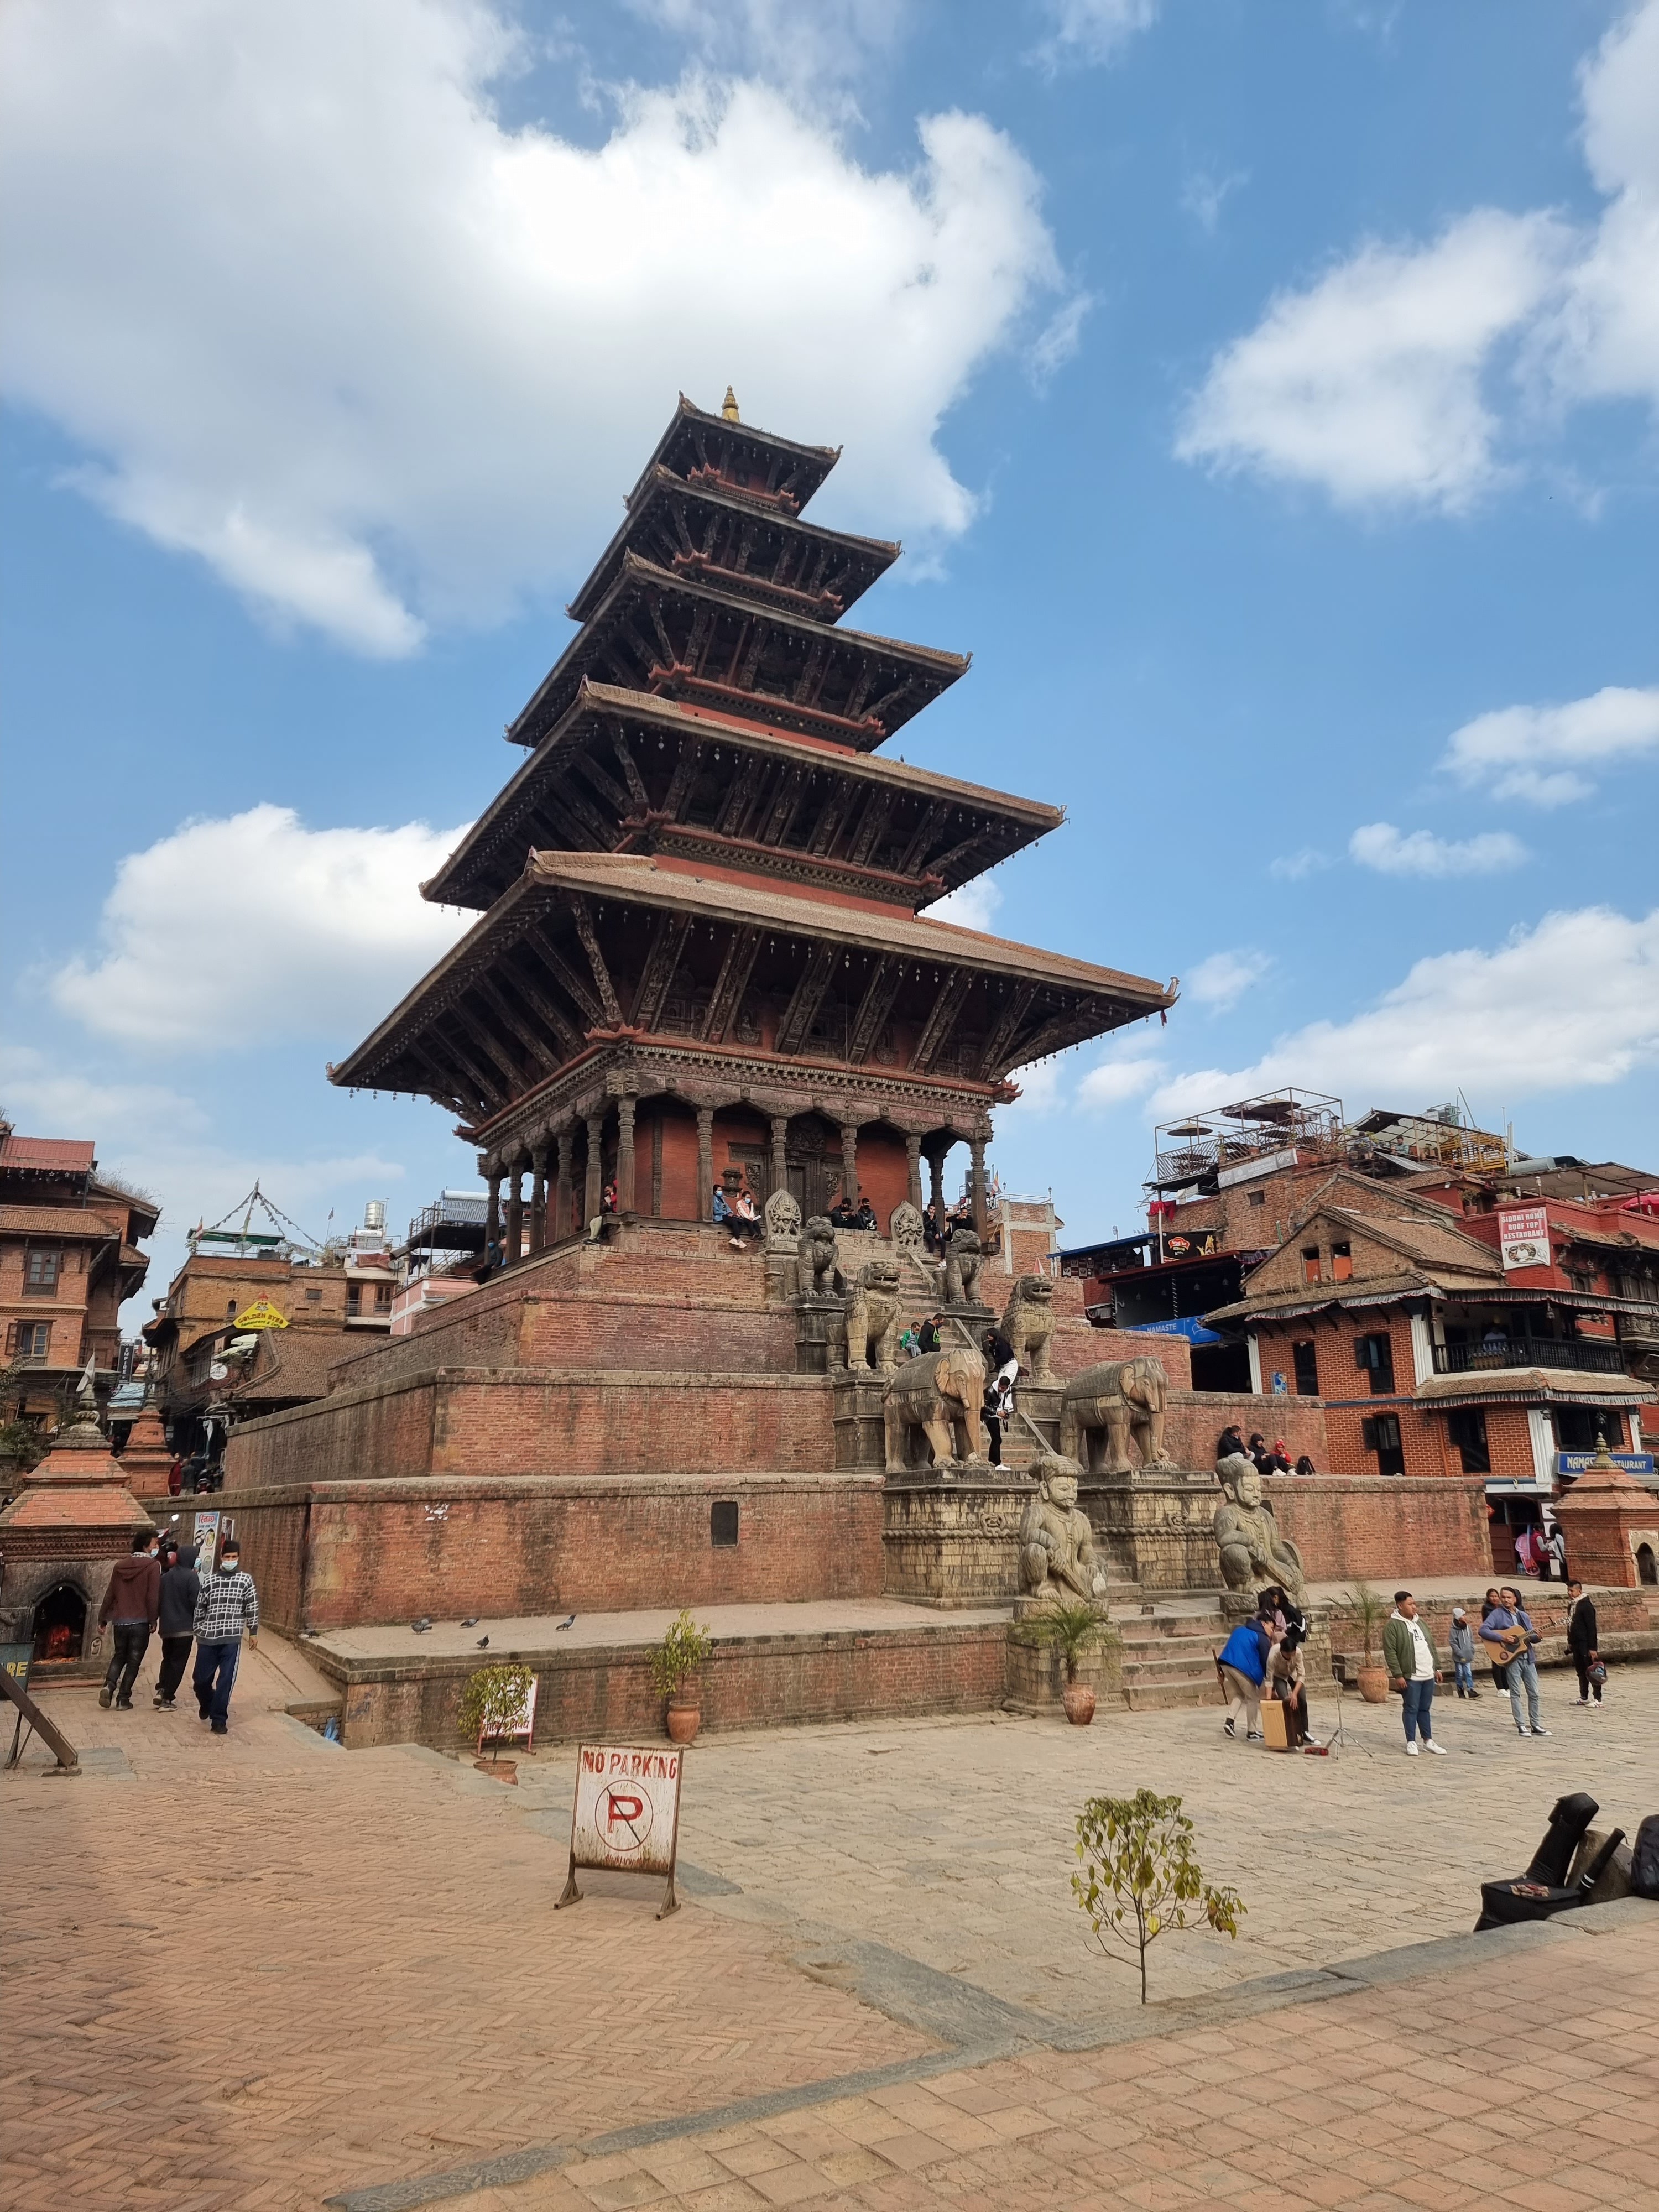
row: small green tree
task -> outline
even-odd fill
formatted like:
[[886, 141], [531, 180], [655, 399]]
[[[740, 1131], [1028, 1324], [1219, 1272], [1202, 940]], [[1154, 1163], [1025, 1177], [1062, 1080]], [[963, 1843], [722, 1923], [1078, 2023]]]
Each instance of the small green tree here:
[[712, 1641], [706, 1631], [698, 1628], [689, 1608], [684, 1608], [668, 1629], [660, 1643], [651, 1648], [651, 1668], [653, 1687], [659, 1695], [672, 1702], [678, 1694], [685, 1680], [702, 1668], [712, 1654]]
[[1110, 1635], [1100, 1610], [1086, 1599], [1057, 1601], [1032, 1616], [1039, 1641], [1060, 1653], [1067, 1685], [1076, 1683], [1079, 1664], [1091, 1647], [1108, 1639]]
[[480, 1668], [470, 1677], [463, 1692], [460, 1708], [462, 1729], [472, 1742], [489, 1742], [492, 1765], [499, 1756], [498, 1744], [523, 1713], [535, 1679], [532, 1668], [521, 1663], [498, 1663]]
[[1354, 1591], [1345, 1598], [1345, 1603], [1352, 1611], [1362, 1637], [1364, 1662], [1368, 1666], [1373, 1663], [1378, 1634], [1389, 1613], [1388, 1602], [1364, 1581], [1356, 1583]]
[[1205, 1884], [1194, 1848], [1192, 1821], [1182, 1814], [1180, 1796], [1161, 1797], [1144, 1787], [1132, 1798], [1093, 1797], [1077, 1819], [1076, 1855], [1085, 1871], [1072, 1875], [1072, 1887], [1104, 1954], [1115, 1941], [1138, 1955], [1142, 2005], [1147, 2002], [1146, 1951], [1162, 1933], [1203, 1923], [1236, 1940], [1238, 1921], [1247, 1909], [1237, 1892]]

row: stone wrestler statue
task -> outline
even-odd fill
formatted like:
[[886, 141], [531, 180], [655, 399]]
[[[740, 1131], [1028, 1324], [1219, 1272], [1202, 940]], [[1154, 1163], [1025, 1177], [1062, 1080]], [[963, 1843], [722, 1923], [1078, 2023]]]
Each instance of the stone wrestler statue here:
[[1078, 1505], [1079, 1469], [1075, 1462], [1051, 1453], [1038, 1462], [1035, 1468], [1039, 1490], [1026, 1505], [1019, 1532], [1021, 1581], [1024, 1595], [1041, 1599], [1101, 1601], [1108, 1585], [1095, 1553], [1091, 1522]]
[[1229, 1589], [1257, 1593], [1273, 1585], [1280, 1586], [1291, 1599], [1299, 1601], [1306, 1584], [1304, 1568], [1296, 1546], [1278, 1528], [1271, 1506], [1265, 1502], [1261, 1480], [1252, 1462], [1243, 1455], [1234, 1455], [1218, 1462], [1217, 1471], [1224, 1495], [1213, 1516], [1212, 1531], [1218, 1547], [1224, 1583]]

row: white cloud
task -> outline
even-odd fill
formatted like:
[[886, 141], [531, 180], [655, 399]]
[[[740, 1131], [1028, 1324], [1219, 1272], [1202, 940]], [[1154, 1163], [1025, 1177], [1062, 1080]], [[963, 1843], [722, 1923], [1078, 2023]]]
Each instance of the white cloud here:
[[1532, 930], [1518, 930], [1494, 951], [1470, 947], [1424, 958], [1372, 1006], [1345, 1022], [1319, 1021], [1280, 1038], [1253, 1066], [1229, 1071], [1209, 1069], [1178, 1076], [1158, 1091], [1152, 1105], [1159, 1115], [1194, 1110], [1288, 1084], [1334, 1093], [1355, 1115], [1374, 1106], [1413, 1109], [1463, 1089], [1507, 1102], [1547, 1091], [1612, 1084], [1659, 1057], [1659, 908], [1636, 919], [1602, 907], [1548, 915]]
[[1564, 404], [1630, 398], [1659, 407], [1659, 0], [1644, 0], [1615, 24], [1580, 71], [1585, 161], [1607, 204], [1594, 228], [1576, 232], [1548, 214], [1478, 210], [1460, 216], [1428, 246], [1364, 244], [1308, 289], [1279, 295], [1255, 330], [1220, 351], [1188, 410], [1176, 450], [1183, 459], [1319, 486], [1342, 505], [1414, 503], [1452, 512], [1466, 507], [1504, 474], [1494, 369], [1505, 340], [1513, 340], [1522, 374], [1506, 395], [1513, 404], [1528, 386]]
[[683, 41], [710, 68], [740, 75], [753, 75], [787, 88], [795, 97], [819, 105], [847, 91], [894, 52], [910, 26], [914, 0], [816, 0], [806, 9], [797, 0], [626, 0], [634, 13]]
[[1552, 218], [1480, 210], [1461, 218], [1427, 249], [1368, 244], [1304, 292], [1280, 294], [1255, 330], [1223, 349], [1191, 405], [1176, 445], [1179, 458], [1322, 486], [1340, 503], [1352, 505], [1413, 500], [1455, 512], [1494, 480], [1497, 422], [1482, 394], [1482, 375], [1498, 342], [1522, 325], [1547, 294], [1563, 251], [1565, 233]]
[[1608, 686], [1589, 696], [1556, 706], [1515, 706], [1480, 715], [1454, 732], [1439, 766], [1465, 786], [1486, 786], [1498, 798], [1519, 798], [1548, 807], [1584, 798], [1595, 787], [1582, 771], [1659, 751], [1659, 687], [1637, 688]]
[[1218, 1012], [1225, 1011], [1267, 973], [1273, 965], [1271, 957], [1257, 949], [1243, 949], [1216, 953], [1201, 961], [1183, 983], [1183, 996]]
[[9, 212], [6, 392], [56, 422], [90, 457], [75, 481], [157, 543], [198, 556], [258, 606], [374, 654], [407, 653], [430, 622], [487, 621], [580, 572], [612, 528], [617, 504], [683, 390], [712, 406], [731, 380], [750, 419], [847, 450], [820, 502], [828, 518], [928, 542], [962, 531], [975, 507], [935, 443], [939, 424], [985, 357], [1018, 336], [1030, 307], [1060, 284], [1034, 170], [982, 117], [949, 112], [921, 119], [918, 161], [906, 171], [860, 167], [827, 122], [775, 86], [694, 72], [672, 90], [629, 90], [603, 142], [583, 147], [535, 125], [503, 128], [489, 94], [518, 59], [515, 35], [489, 0], [14, 0], [3, 15], [1, 196]]
[[291, 810], [264, 803], [232, 818], [195, 821], [122, 862], [102, 914], [103, 949], [93, 963], [76, 957], [52, 975], [51, 988], [57, 1004], [95, 1031], [139, 1047], [234, 1048], [301, 1036], [330, 1037], [343, 1049], [356, 1041], [474, 920], [426, 903], [416, 889], [453, 849], [463, 830], [436, 832], [418, 823], [392, 829], [307, 830]]
[[1508, 831], [1484, 832], [1465, 841], [1446, 841], [1423, 829], [1406, 835], [1391, 823], [1380, 822], [1357, 828], [1350, 839], [1349, 854], [1357, 863], [1385, 874], [1437, 878], [1492, 873], [1516, 866], [1529, 857], [1525, 847]]
[[1132, 36], [1150, 27], [1158, 14], [1161, 0], [1044, 0], [1043, 10], [1053, 27], [1033, 57], [1048, 68], [1105, 64], [1113, 59]]
[[1279, 880], [1299, 881], [1314, 872], [1332, 866], [1329, 857], [1316, 848], [1304, 846], [1292, 854], [1276, 857], [1269, 863], [1268, 874]]
[[1196, 170], [1188, 174], [1180, 194], [1180, 205], [1208, 236], [1215, 234], [1223, 206], [1229, 197], [1249, 181], [1249, 172], [1241, 170], [1219, 177], [1206, 170]]
[[1078, 1088], [1079, 1103], [1086, 1107], [1104, 1108], [1122, 1103], [1150, 1091], [1166, 1073], [1166, 1064], [1160, 1057], [1148, 1056], [1107, 1060], [1085, 1074]]
[[926, 909], [927, 919], [942, 921], [966, 928], [989, 933], [995, 916], [1004, 902], [1003, 889], [988, 876], [981, 876], [952, 891]]

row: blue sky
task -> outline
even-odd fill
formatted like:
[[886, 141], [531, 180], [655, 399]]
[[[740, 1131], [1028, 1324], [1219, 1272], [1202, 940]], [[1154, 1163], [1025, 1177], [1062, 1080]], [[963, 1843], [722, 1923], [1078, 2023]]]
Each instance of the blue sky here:
[[163, 1200], [162, 1263], [254, 1179], [313, 1232], [385, 1196], [395, 1224], [472, 1166], [438, 1108], [337, 1094], [323, 1075], [435, 957], [456, 926], [412, 890], [518, 759], [499, 735], [569, 634], [562, 611], [681, 390], [712, 406], [730, 379], [751, 420], [847, 449], [814, 512], [906, 540], [908, 560], [862, 604], [861, 624], [974, 653], [973, 672], [897, 744], [911, 760], [1066, 804], [1067, 827], [997, 873], [963, 918], [1184, 986], [1172, 1019], [1033, 1070], [994, 1154], [1006, 1182], [1055, 1192], [1072, 1242], [1135, 1222], [1153, 1120], [1283, 1082], [1413, 1111], [1455, 1095], [1531, 1147], [1653, 1163], [1659, 950], [1651, 821], [1659, 754], [1659, 8], [1098, 0], [975, 6], [918, 0], [648, 0], [599, 9], [251, 0], [15, 0], [7, 16], [4, 659], [9, 737], [4, 1102], [20, 1127], [82, 1136]]

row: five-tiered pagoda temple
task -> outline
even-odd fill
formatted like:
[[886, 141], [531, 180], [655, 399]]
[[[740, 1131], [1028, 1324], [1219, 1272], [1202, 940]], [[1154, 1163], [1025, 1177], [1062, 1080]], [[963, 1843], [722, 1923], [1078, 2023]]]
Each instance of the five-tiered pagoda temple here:
[[808, 1214], [866, 1194], [884, 1230], [894, 1205], [923, 1202], [922, 1161], [939, 1196], [945, 1152], [969, 1144], [975, 1216], [984, 1228], [986, 1141], [1012, 1069], [1167, 1007], [1174, 988], [930, 918], [928, 907], [1060, 823], [1060, 810], [883, 757], [886, 741], [967, 670], [966, 657], [867, 634], [842, 618], [898, 556], [898, 545], [824, 529], [801, 515], [839, 456], [744, 424], [730, 392], [719, 415], [681, 403], [626, 504], [626, 519], [569, 608], [581, 628], [507, 732], [528, 757], [430, 883], [428, 899], [478, 909], [483, 918], [331, 1077], [336, 1084], [422, 1094], [456, 1111], [490, 1182], [492, 1228], [510, 1261], [569, 1236], [596, 1214], [611, 1179], [623, 1215], [706, 1221], [714, 1183], [736, 1168], [759, 1200], [787, 1186]]

